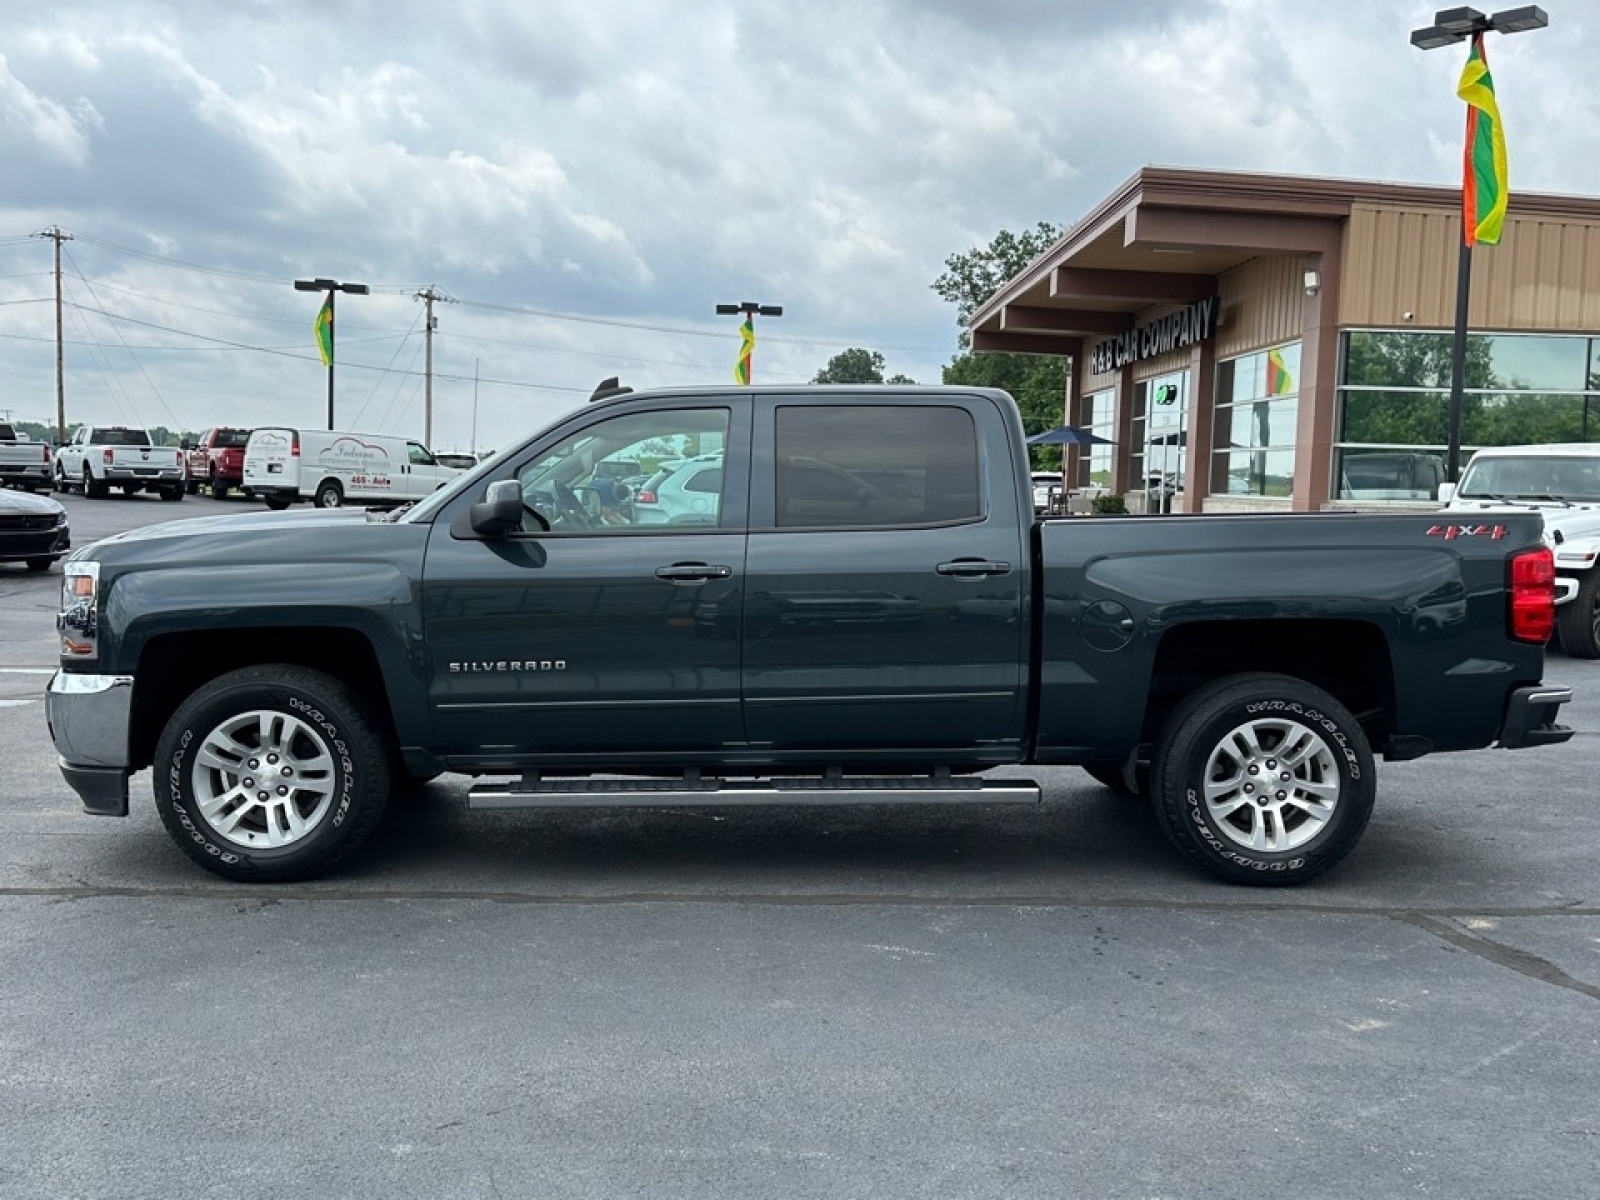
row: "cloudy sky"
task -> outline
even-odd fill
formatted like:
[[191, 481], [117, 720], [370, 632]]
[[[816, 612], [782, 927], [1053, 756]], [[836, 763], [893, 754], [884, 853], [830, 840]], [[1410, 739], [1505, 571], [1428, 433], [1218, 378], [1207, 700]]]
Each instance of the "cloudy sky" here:
[[[454, 298], [435, 307], [434, 446], [495, 448], [579, 403], [609, 374], [635, 385], [729, 381], [739, 339], [717, 302], [782, 304], [784, 317], [757, 322], [756, 382], [804, 382], [845, 347], [878, 349], [890, 369], [932, 383], [956, 349], [955, 312], [929, 289], [948, 256], [1044, 220], [1068, 226], [1144, 164], [1259, 170], [1454, 185], [1464, 110], [1453, 94], [1463, 50], [1415, 51], [1407, 32], [1431, 21], [1436, 4], [1383, 0], [531, 0], [65, 0], [49, 5], [0, 0], [0, 411], [53, 423], [56, 381], [51, 228], [73, 235], [63, 246], [66, 419], [199, 429], [214, 423], [325, 423], [327, 378], [310, 333], [319, 298], [291, 288], [297, 276], [368, 282], [372, 295], [340, 297], [336, 421], [343, 428], [423, 435], [423, 287]], [[1600, 2], [1546, 0], [1550, 29], [1491, 41], [1489, 51], [1510, 141], [1513, 190], [1599, 194]]]

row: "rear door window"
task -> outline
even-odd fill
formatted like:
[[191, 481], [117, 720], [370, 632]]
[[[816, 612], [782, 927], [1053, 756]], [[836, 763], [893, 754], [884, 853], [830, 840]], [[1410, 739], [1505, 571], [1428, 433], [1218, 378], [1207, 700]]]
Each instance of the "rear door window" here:
[[779, 406], [775, 413], [774, 524], [780, 528], [877, 528], [973, 521], [982, 517], [977, 432], [971, 415], [963, 408], [943, 405], [845, 406]]

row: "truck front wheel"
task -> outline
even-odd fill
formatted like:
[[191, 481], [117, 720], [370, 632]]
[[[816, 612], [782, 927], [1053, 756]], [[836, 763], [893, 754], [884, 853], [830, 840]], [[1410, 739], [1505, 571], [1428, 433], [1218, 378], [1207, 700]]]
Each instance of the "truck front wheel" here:
[[1570, 657], [1588, 659], [1600, 658], [1600, 567], [1595, 567], [1585, 573], [1572, 600], [1557, 609], [1558, 626], [1557, 633], [1561, 650]]
[[1289, 676], [1262, 673], [1228, 677], [1196, 691], [1175, 710], [1163, 731], [1152, 767], [1153, 807], [1162, 830], [1183, 854], [1210, 872], [1232, 882], [1269, 886], [1297, 885], [1331, 869], [1353, 849], [1369, 821], [1375, 797], [1375, 767], [1366, 734], [1346, 708], [1324, 690]]
[[356, 692], [331, 675], [295, 665], [275, 664], [241, 668], [207, 683], [177, 709], [159, 739], [153, 767], [155, 802], [169, 833], [187, 856], [214, 873], [233, 880], [275, 882], [306, 878], [330, 869], [364, 840], [382, 815], [390, 787], [390, 755], [376, 719]]

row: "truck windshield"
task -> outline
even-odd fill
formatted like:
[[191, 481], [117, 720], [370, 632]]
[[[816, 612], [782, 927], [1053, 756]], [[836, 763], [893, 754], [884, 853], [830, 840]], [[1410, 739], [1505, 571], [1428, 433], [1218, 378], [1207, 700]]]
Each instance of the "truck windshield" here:
[[1547, 499], [1578, 503], [1600, 503], [1600, 452], [1594, 456], [1522, 455], [1500, 455], [1474, 458], [1465, 473], [1457, 494], [1464, 498], [1494, 499]]

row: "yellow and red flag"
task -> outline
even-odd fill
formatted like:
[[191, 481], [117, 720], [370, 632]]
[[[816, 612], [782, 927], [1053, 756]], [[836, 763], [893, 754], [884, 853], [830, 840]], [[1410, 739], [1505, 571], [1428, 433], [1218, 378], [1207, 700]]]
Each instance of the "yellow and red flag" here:
[[1483, 34], [1473, 36], [1471, 51], [1458, 85], [1458, 95], [1467, 105], [1463, 190], [1463, 233], [1466, 246], [1482, 243], [1493, 245], [1500, 241], [1508, 200], [1507, 153], [1492, 78], [1485, 55]]
[[1290, 394], [1295, 391], [1295, 382], [1280, 349], [1272, 348], [1267, 351], [1266, 380], [1266, 392], [1268, 396], [1278, 396]]
[[323, 366], [329, 366], [333, 362], [333, 301], [331, 291], [314, 321], [314, 335], [318, 345]]
[[752, 358], [756, 340], [753, 322], [753, 316], [747, 315], [745, 322], [740, 327], [741, 345], [734, 369], [734, 378], [736, 383], [746, 385], [750, 383], [752, 374]]

